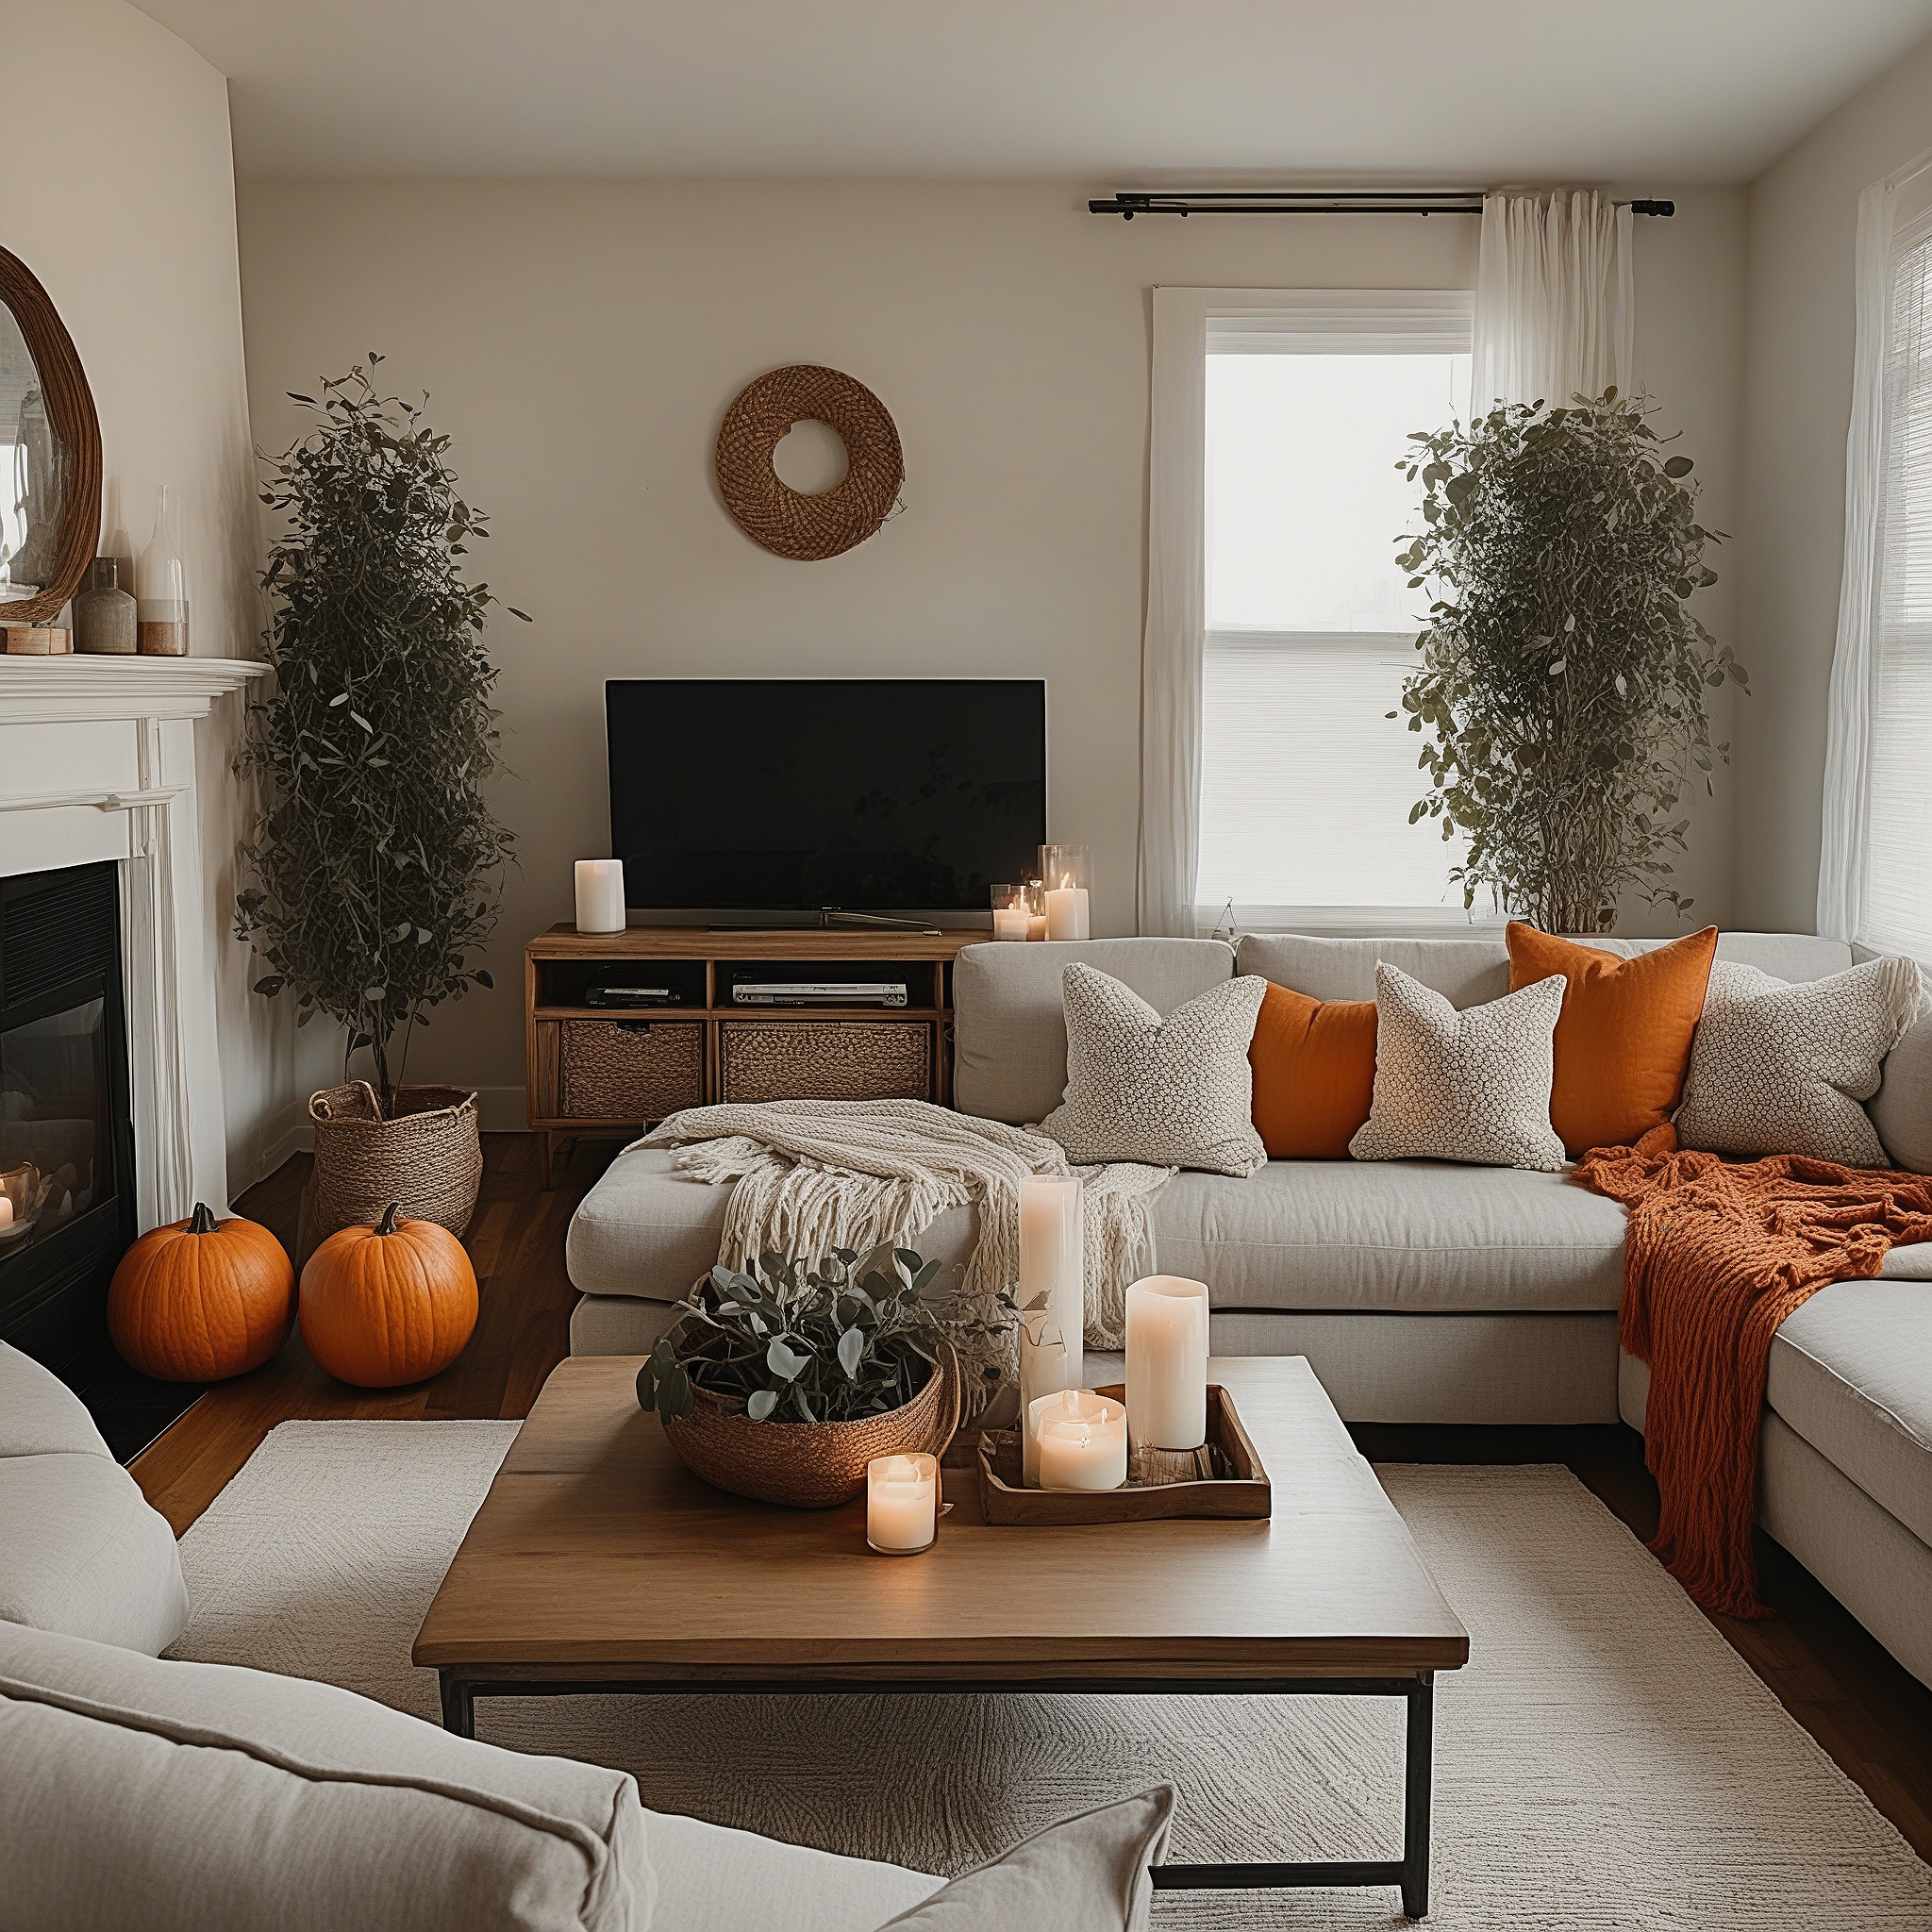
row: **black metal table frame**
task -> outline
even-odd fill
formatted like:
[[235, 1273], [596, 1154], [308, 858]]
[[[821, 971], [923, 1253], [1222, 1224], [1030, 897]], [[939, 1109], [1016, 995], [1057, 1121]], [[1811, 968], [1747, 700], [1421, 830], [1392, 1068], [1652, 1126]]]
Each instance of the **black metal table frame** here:
[[1156, 1890], [1226, 1890], [1398, 1887], [1405, 1915], [1416, 1920], [1427, 1915], [1433, 1731], [1433, 1673], [1362, 1678], [1016, 1678], [918, 1679], [878, 1678], [591, 1680], [497, 1677], [445, 1666], [439, 1671], [443, 1725], [458, 1736], [474, 1737], [474, 1700], [479, 1696], [604, 1694], [671, 1695], [1033, 1694], [1340, 1695], [1399, 1697], [1407, 1701], [1403, 1851], [1400, 1859], [1166, 1864], [1153, 1868]]

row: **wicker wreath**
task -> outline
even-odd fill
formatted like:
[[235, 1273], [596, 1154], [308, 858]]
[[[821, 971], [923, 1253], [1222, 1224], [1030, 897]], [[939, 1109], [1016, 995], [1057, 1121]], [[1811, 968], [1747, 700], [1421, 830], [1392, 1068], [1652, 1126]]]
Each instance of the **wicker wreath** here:
[[[827, 367], [806, 364], [782, 367], [757, 378], [741, 391], [724, 414], [717, 443], [716, 469], [720, 490], [734, 520], [752, 540], [778, 555], [801, 560], [824, 559], [854, 547], [875, 532], [897, 502], [904, 474], [902, 450], [894, 424], [879, 399], [857, 379]], [[778, 441], [801, 420], [822, 421], [840, 437], [847, 452], [848, 473], [835, 488], [819, 494], [805, 494], [790, 489], [777, 475], [771, 460]]]

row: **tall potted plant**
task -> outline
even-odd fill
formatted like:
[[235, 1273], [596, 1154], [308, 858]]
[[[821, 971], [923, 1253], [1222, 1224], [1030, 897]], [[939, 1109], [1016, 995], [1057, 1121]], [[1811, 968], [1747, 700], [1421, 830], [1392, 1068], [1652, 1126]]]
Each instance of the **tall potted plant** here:
[[1597, 400], [1501, 407], [1469, 425], [1416, 434], [1401, 467], [1422, 486], [1422, 534], [1399, 540], [1411, 589], [1432, 586], [1430, 620], [1416, 641], [1423, 664], [1406, 679], [1402, 704], [1409, 730], [1430, 734], [1418, 761], [1432, 782], [1409, 822], [1430, 816], [1469, 841], [1458, 877], [1467, 907], [1485, 887], [1506, 909], [1554, 932], [1607, 933], [1626, 890], [1684, 913], [1691, 904], [1675, 890], [1670, 855], [1687, 849], [1682, 796], [1729, 753], [1709, 739], [1707, 695], [1729, 681], [1747, 686], [1745, 670], [1687, 607], [1694, 592], [1717, 581], [1703, 554], [1720, 536], [1698, 523], [1690, 458], [1665, 452], [1637, 402], [1609, 390]]
[[[492, 595], [485, 584], [465, 582], [462, 559], [487, 520], [462, 498], [447, 458], [450, 439], [430, 429], [420, 408], [378, 392], [370, 362], [294, 401], [316, 418], [313, 427], [270, 465], [260, 500], [284, 520], [260, 578], [273, 608], [265, 653], [275, 674], [271, 695], [253, 706], [237, 769], [258, 779], [263, 804], [238, 902], [237, 929], [269, 967], [255, 991], [295, 998], [298, 1026], [321, 1015], [343, 1029], [343, 1086], [312, 1096], [317, 1165], [302, 1239], [305, 1248], [343, 1224], [373, 1220], [390, 1201], [461, 1234], [474, 1209], [481, 1166], [474, 1091], [404, 1084], [410, 1044], [435, 1006], [492, 983], [478, 957], [496, 921], [501, 869], [513, 841], [490, 811], [481, 788], [498, 763], [494, 676], [480, 638]], [[356, 1056], [366, 1053], [372, 1080], [351, 1081]]]

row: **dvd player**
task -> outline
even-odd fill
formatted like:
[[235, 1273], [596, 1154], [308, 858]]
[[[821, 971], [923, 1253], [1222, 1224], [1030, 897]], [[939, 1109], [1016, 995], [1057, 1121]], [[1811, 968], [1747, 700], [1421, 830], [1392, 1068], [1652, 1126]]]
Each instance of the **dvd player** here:
[[682, 1005], [682, 996], [675, 989], [658, 986], [601, 984], [590, 987], [585, 995], [585, 1005], [592, 1007], [641, 1008]]
[[779, 983], [736, 983], [732, 989], [732, 1003], [742, 1006], [872, 1006], [903, 1008], [908, 1003], [906, 982], [808, 981]]

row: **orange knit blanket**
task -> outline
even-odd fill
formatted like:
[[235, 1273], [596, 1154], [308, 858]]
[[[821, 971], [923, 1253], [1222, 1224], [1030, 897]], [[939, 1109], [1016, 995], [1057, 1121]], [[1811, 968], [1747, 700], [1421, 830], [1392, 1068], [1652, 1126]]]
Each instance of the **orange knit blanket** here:
[[1674, 1136], [1664, 1126], [1635, 1146], [1591, 1150], [1576, 1165], [1575, 1179], [1630, 1208], [1620, 1317], [1621, 1345], [1651, 1367], [1644, 1451], [1662, 1495], [1659, 1527], [1651, 1546], [1697, 1604], [1710, 1611], [1762, 1618], [1752, 1546], [1761, 1410], [1772, 1339], [1780, 1323], [1822, 1286], [1876, 1274], [1891, 1246], [1932, 1241], [1932, 1176], [1855, 1169], [1806, 1157], [1779, 1156], [1738, 1165], [1707, 1153], [1667, 1151]]

